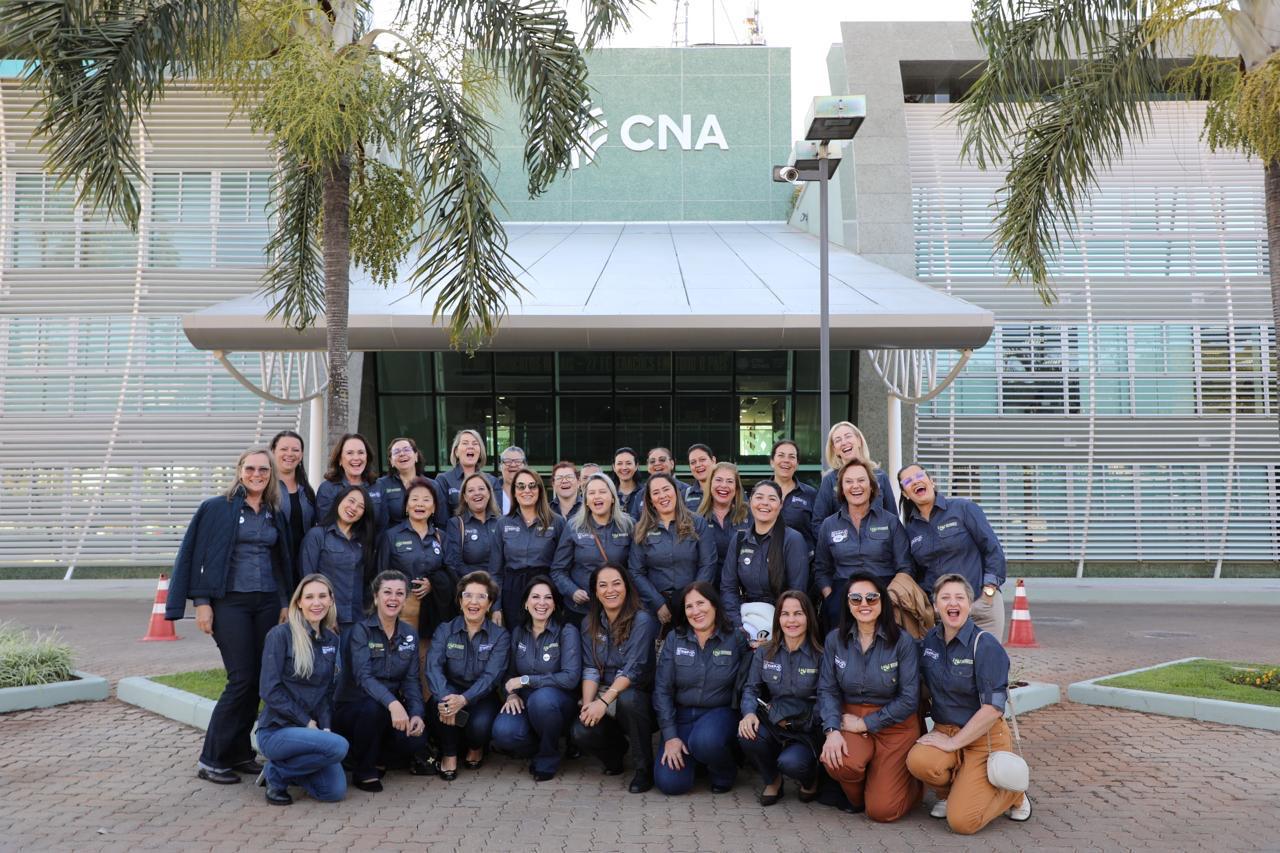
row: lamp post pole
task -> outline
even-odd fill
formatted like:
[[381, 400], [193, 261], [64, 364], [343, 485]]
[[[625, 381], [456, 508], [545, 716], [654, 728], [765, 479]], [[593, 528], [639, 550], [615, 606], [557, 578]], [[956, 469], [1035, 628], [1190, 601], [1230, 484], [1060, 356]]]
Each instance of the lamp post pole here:
[[[819, 368], [820, 386], [820, 436], [826, 437], [831, 426], [830, 376], [829, 281], [829, 206], [828, 202], [829, 180], [828, 142], [823, 141], [819, 147], [820, 261], [820, 334], [819, 338], [820, 360]], [[828, 463], [824, 452], [822, 463], [824, 474], [828, 467]]]

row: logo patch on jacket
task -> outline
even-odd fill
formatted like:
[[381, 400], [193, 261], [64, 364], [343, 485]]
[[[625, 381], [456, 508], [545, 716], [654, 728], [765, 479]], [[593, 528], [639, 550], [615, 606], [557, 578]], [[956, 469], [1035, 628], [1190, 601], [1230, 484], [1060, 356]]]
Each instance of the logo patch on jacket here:
[[923, 655], [928, 658], [936, 660], [940, 660], [940, 656], [939, 652], [933, 649], [929, 648], [923, 648]]
[[694, 649], [682, 646], [675, 646], [675, 656], [683, 656], [696, 657], [696, 652]]
[[841, 529], [842, 530], [833, 530], [831, 534], [831, 540], [832, 544], [837, 544], [845, 541], [848, 539], [849, 531]]

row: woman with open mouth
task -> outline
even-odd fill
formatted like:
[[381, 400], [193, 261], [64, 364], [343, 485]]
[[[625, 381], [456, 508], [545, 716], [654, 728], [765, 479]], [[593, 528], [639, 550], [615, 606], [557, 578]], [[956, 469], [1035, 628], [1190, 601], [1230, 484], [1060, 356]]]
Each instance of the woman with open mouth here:
[[553, 559], [551, 577], [566, 603], [564, 619], [579, 624], [591, 605], [590, 578], [595, 571], [605, 564], [624, 566], [627, 562], [631, 546], [634, 521], [627, 513], [611, 479], [599, 472], [588, 478], [584, 487], [583, 502], [574, 516], [567, 520]]
[[304, 537], [300, 565], [305, 574], [321, 574], [330, 580], [334, 591], [334, 605], [339, 631], [344, 634], [365, 613], [367, 582], [374, 576], [376, 535], [369, 492], [361, 485], [348, 484], [341, 487], [327, 516]]
[[808, 550], [803, 535], [780, 522], [783, 501], [781, 488], [772, 480], [762, 480], [752, 489], [750, 503], [751, 515], [745, 529], [734, 534], [721, 570], [720, 590], [727, 619], [737, 629], [744, 629], [748, 639], [755, 647], [760, 639], [752, 630], [745, 630], [741, 606], [745, 603], [773, 604], [784, 591], [790, 589], [807, 589], [809, 582]]
[[705, 519], [715, 540], [717, 572], [712, 584], [719, 585], [719, 568], [724, 562], [731, 540], [735, 534], [747, 528], [749, 520], [743, 489], [737, 466], [726, 461], [714, 464], [707, 478], [707, 488], [695, 511]]
[[407, 577], [397, 571], [380, 572], [371, 584], [375, 611], [357, 623], [346, 634], [342, 646], [342, 665], [335, 700], [335, 730], [349, 740], [348, 762], [355, 787], [368, 793], [382, 792], [382, 773], [389, 757], [411, 765], [415, 775], [425, 775], [428, 765], [423, 754], [426, 748], [423, 695], [419, 677], [419, 633], [417, 627], [400, 619], [409, 596]]
[[442, 530], [447, 522], [447, 500], [443, 489], [425, 474], [425, 460], [415, 441], [407, 437], [393, 438], [388, 447], [388, 457], [392, 469], [376, 480], [375, 487], [382, 495], [385, 502], [385, 530], [406, 520], [406, 495], [411, 482], [419, 478], [425, 480], [433, 492], [433, 501], [436, 508], [434, 524]]
[[959, 573], [979, 595], [972, 605], [972, 619], [979, 627], [989, 632], [999, 641], [1003, 639], [1005, 623], [1004, 599], [1000, 590], [1006, 579], [1006, 560], [1002, 545], [980, 506], [971, 500], [945, 495], [940, 491], [927, 471], [919, 463], [904, 466], [897, 474], [902, 489], [901, 510], [915, 574], [924, 590], [931, 590], [942, 574]]
[[676, 607], [673, 603], [675, 595], [693, 581], [715, 582], [718, 567], [715, 538], [703, 517], [691, 513], [682, 499], [673, 475], [662, 472], [650, 476], [646, 483], [644, 495], [644, 510], [636, 527], [628, 560], [628, 566], [645, 605], [664, 625], [670, 624]]
[[921, 801], [922, 787], [907, 769], [906, 759], [920, 734], [918, 653], [915, 640], [896, 624], [886, 582], [878, 576], [859, 573], [851, 578], [838, 627], [825, 639], [818, 689], [818, 702], [825, 738], [821, 759], [831, 775], [841, 786], [854, 810], [864, 810], [872, 821], [891, 822], [902, 818]]
[[498, 584], [485, 572], [477, 571], [462, 577], [456, 586], [460, 615], [438, 627], [433, 635], [428, 655], [427, 680], [432, 699], [427, 703], [428, 722], [442, 750], [437, 772], [444, 781], [456, 780], [459, 750], [466, 746], [465, 767], [479, 770], [490, 739], [492, 727], [500, 706], [497, 688], [509, 662], [510, 638], [509, 633], [490, 618], [490, 611], [498, 595]]
[[453, 515], [463, 502], [463, 484], [467, 478], [481, 472], [488, 480], [492, 491], [496, 496], [501, 487], [501, 479], [483, 471], [488, 459], [484, 441], [480, 433], [472, 429], [461, 429], [454, 435], [448, 458], [453, 467], [448, 471], [439, 473], [436, 480], [445, 495], [448, 515]]
[[825, 627], [832, 628], [843, 618], [845, 592], [851, 577], [861, 573], [873, 575], [888, 584], [898, 572], [911, 574], [913, 570], [905, 532], [896, 515], [885, 509], [879, 500], [876, 472], [866, 460], [853, 459], [843, 464], [837, 473], [845, 504], [837, 511], [822, 522], [816, 546], [814, 567], [817, 586], [823, 596], [822, 613]]
[[867, 462], [875, 474], [879, 504], [892, 515], [897, 513], [892, 485], [887, 473], [873, 461], [869, 447], [864, 435], [858, 428], [848, 421], [841, 421], [832, 426], [828, 434], [825, 449], [825, 459], [830, 469], [823, 476], [819, 485], [812, 517], [812, 528], [816, 544], [822, 523], [827, 518], [838, 511], [845, 501], [837, 475], [838, 471], [845, 463], [858, 459]]
[[520, 624], [512, 630], [510, 676], [502, 687], [507, 697], [493, 725], [492, 740], [497, 749], [531, 760], [529, 770], [535, 782], [549, 781], [558, 773], [561, 760], [560, 739], [567, 734], [577, 709], [577, 693], [582, 677], [582, 652], [580, 635], [575, 625], [562, 623], [558, 616], [558, 598], [550, 579], [543, 574], [532, 578], [525, 589], [522, 602], [523, 616]]
[[701, 504], [704, 497], [710, 490], [710, 479], [713, 466], [717, 463], [717, 459], [710, 446], [702, 443], [695, 443], [688, 448], [687, 459], [693, 483], [685, 494], [685, 499], [691, 510], [696, 512]]
[[1004, 716], [1008, 695], [1009, 658], [998, 638], [978, 627], [970, 618], [974, 592], [967, 579], [956, 572], [940, 576], [933, 588], [933, 601], [940, 620], [922, 640], [920, 663], [923, 679], [930, 691], [934, 730], [920, 737], [907, 756], [908, 771], [934, 791], [937, 798], [930, 815], [946, 819], [953, 832], [966, 835], [975, 833], [1002, 814], [1017, 822], [1029, 820], [1033, 806], [1027, 794], [994, 787], [987, 778], [987, 759], [992, 751], [1011, 751], [1012, 741]]
[[787, 526], [798, 531], [804, 536], [810, 556], [815, 548], [815, 535], [812, 522], [817, 496], [816, 488], [795, 479], [799, 464], [798, 446], [794, 440], [783, 438], [773, 444], [770, 456], [773, 480], [780, 487], [783, 497], [782, 519]]
[[695, 582], [684, 588], [676, 600], [678, 607], [674, 627], [663, 644], [658, 657], [654, 691], [654, 705], [663, 743], [663, 751], [654, 767], [655, 784], [667, 796], [688, 793], [693, 788], [696, 764], [706, 767], [713, 793], [728, 793], [737, 777], [737, 762], [733, 751], [739, 723], [737, 700], [752, 655], [746, 637], [727, 622], [717, 593], [708, 582]]
[[[409, 592], [399, 618], [416, 629], [421, 636], [429, 637], [440, 623], [455, 616], [454, 591], [457, 579], [447, 566], [444, 557], [444, 528], [437, 526], [439, 493], [426, 478], [413, 478], [405, 489], [404, 520], [392, 525], [381, 537], [377, 551], [377, 567], [379, 572], [398, 571], [409, 579]], [[420, 642], [419, 657], [424, 672], [425, 666], [426, 642]]]
[[473, 572], [484, 571], [499, 585], [492, 604], [495, 623], [502, 625], [501, 605], [502, 561], [500, 518], [493, 485], [490, 477], [483, 473], [474, 473], [467, 476], [462, 484], [463, 500], [457, 507], [445, 530], [445, 563], [454, 576], [460, 578]]
[[324, 479], [316, 493], [316, 509], [318, 518], [326, 519], [344, 486], [360, 486], [365, 489], [370, 499], [366, 508], [375, 524], [375, 534], [387, 528], [387, 509], [374, 467], [374, 452], [368, 441], [359, 433], [349, 433], [344, 435], [335, 443]]
[[643, 484], [638, 478], [638, 456], [631, 447], [623, 447], [616, 450], [612, 466], [618, 501], [624, 512], [634, 518], [638, 516]]
[[527, 468], [521, 468], [512, 479], [514, 503], [499, 525], [502, 566], [501, 572], [503, 625], [513, 628], [522, 621], [525, 613], [522, 597], [532, 577], [548, 574], [565, 524], [563, 519], [551, 511], [544, 482], [539, 474]]

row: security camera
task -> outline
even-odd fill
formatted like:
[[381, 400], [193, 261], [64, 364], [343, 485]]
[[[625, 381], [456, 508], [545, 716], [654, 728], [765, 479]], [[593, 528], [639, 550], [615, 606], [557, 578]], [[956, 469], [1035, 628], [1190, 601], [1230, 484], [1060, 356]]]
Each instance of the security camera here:
[[795, 184], [800, 182], [798, 169], [793, 166], [774, 166], [772, 170], [772, 179], [776, 182], [785, 182]]

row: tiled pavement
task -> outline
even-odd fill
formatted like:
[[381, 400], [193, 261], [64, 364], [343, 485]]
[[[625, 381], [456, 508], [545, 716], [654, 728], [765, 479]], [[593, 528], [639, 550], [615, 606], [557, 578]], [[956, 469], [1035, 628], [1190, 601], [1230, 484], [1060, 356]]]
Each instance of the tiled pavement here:
[[[1034, 817], [1022, 826], [1000, 818], [977, 837], [958, 838], [922, 809], [895, 825], [880, 825], [793, 798], [766, 810], [754, 803], [755, 782], [744, 772], [734, 793], [715, 797], [702, 787], [683, 798], [625, 794], [625, 777], [605, 778], [590, 761], [572, 762], [559, 779], [536, 786], [514, 761], [496, 758], [451, 784], [392, 773], [380, 795], [351, 791], [345, 803], [327, 806], [302, 798], [290, 809], [273, 808], [248, 784], [223, 789], [194, 779], [199, 732], [113, 700], [0, 716], [0, 850], [403, 850], [729, 851], [818, 850], [1280, 850], [1280, 734], [1066, 704], [1023, 717], [1022, 729], [1033, 774]], [[1042, 649], [1013, 651], [1014, 669], [1027, 678], [1060, 683], [1178, 657], [1202, 654], [1238, 659], [1279, 658], [1274, 608], [1036, 604], [1031, 602]], [[189, 621], [179, 624], [180, 643], [139, 644], [147, 616], [145, 604], [114, 602], [5, 602], [0, 617], [43, 629], [56, 624], [79, 651], [79, 666], [112, 678], [217, 665], [217, 652]]]

